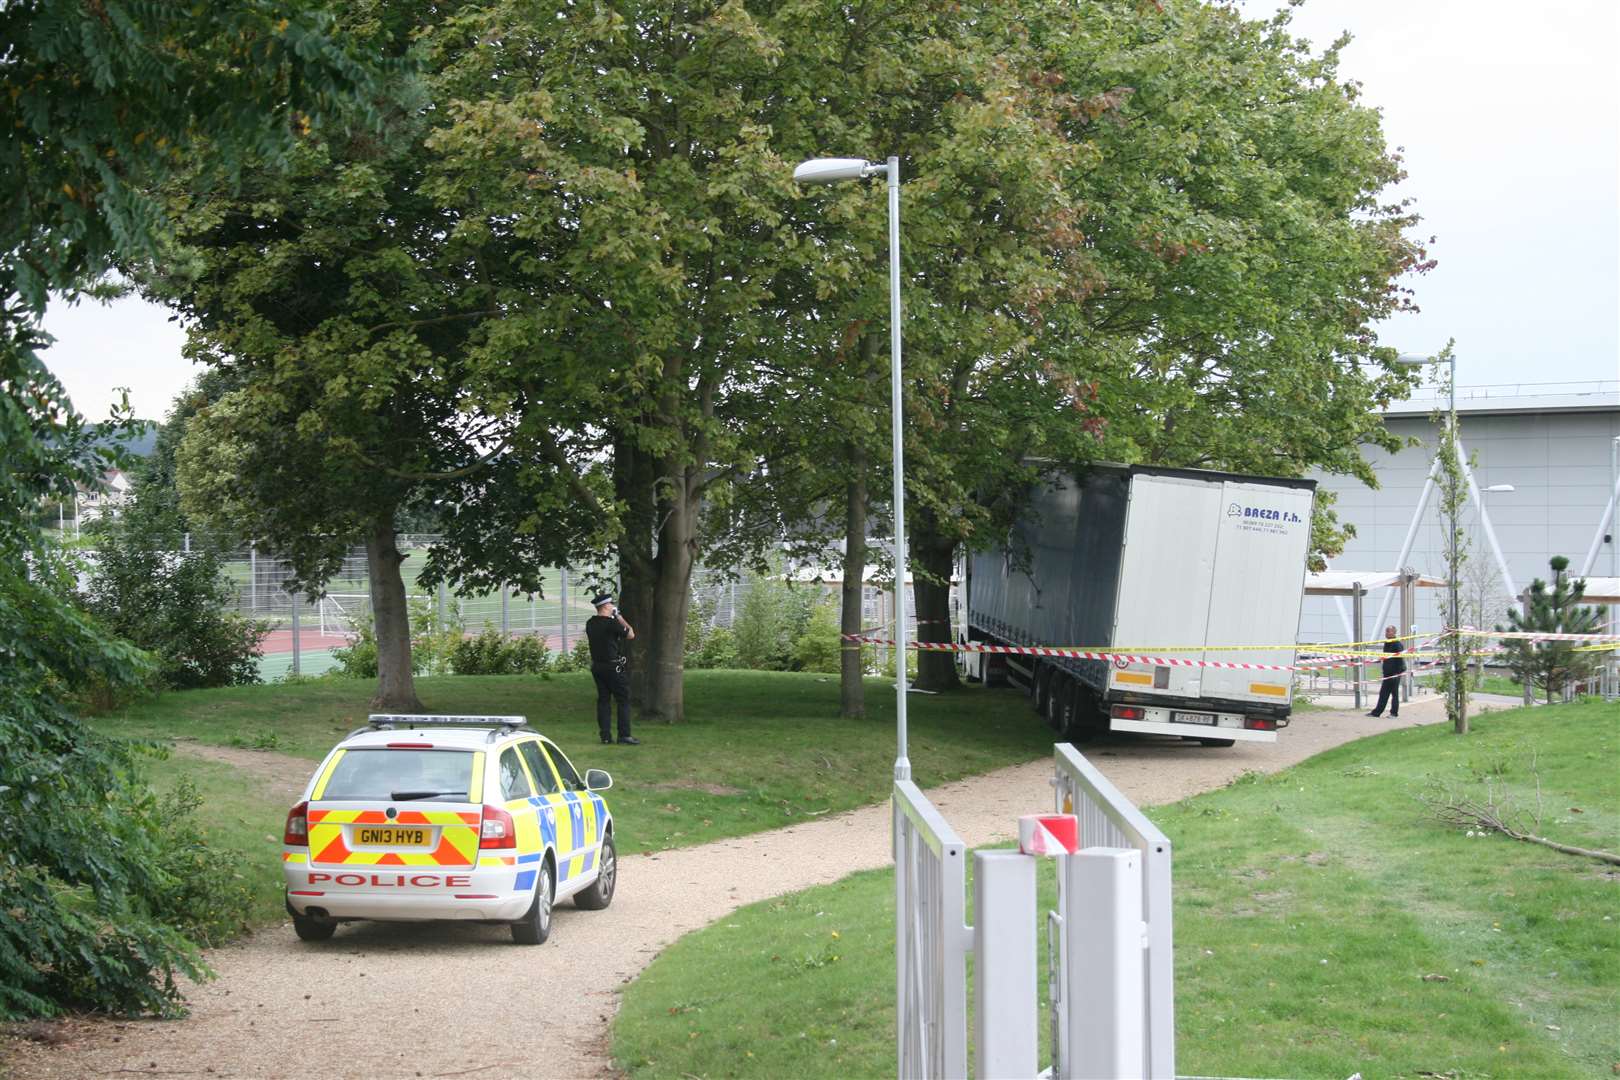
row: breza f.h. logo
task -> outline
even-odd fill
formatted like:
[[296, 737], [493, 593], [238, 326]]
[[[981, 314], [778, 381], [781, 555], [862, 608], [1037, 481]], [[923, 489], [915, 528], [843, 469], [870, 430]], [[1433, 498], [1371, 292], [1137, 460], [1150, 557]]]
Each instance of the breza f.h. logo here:
[[1288, 524], [1299, 523], [1303, 520], [1297, 513], [1262, 507], [1244, 506], [1234, 502], [1228, 506], [1227, 517], [1241, 517], [1247, 519]]

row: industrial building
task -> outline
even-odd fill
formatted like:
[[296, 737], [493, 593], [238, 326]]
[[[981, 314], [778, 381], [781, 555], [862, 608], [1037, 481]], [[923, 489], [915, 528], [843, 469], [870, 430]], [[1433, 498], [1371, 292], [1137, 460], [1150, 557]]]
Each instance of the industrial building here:
[[[1535, 578], [1549, 579], [1548, 558], [1566, 555], [1574, 572], [1587, 570], [1593, 590], [1613, 595], [1620, 569], [1614, 522], [1620, 430], [1620, 381], [1457, 387], [1456, 406], [1462, 449], [1471, 464], [1475, 487], [1458, 513], [1467, 555], [1460, 574], [1464, 623], [1486, 627], [1505, 620], [1505, 611]], [[1331, 571], [1376, 576], [1407, 569], [1428, 578], [1446, 579], [1444, 507], [1437, 489], [1425, 493], [1443, 427], [1447, 398], [1422, 397], [1403, 402], [1384, 413], [1389, 431], [1415, 444], [1391, 454], [1371, 448], [1365, 452], [1380, 483], [1376, 491], [1351, 477], [1316, 474], [1320, 490], [1337, 494], [1337, 516], [1357, 530], [1341, 555], [1330, 561]], [[1353, 603], [1341, 596], [1307, 596], [1301, 616], [1301, 642], [1344, 642], [1354, 636]], [[1400, 623], [1397, 589], [1372, 589], [1363, 602], [1363, 635], [1377, 636], [1385, 625]], [[1438, 631], [1444, 624], [1445, 588], [1419, 588], [1415, 605], [1416, 625], [1421, 632]]]

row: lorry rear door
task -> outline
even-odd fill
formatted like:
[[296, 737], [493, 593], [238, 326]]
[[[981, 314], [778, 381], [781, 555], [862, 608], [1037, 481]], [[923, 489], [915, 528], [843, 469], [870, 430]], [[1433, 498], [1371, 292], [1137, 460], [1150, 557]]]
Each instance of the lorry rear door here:
[[[1285, 665], [1293, 664], [1309, 539], [1313, 493], [1310, 489], [1227, 481], [1222, 486], [1205, 640], [1211, 646], [1278, 645], [1277, 649], [1211, 649], [1203, 655], [1206, 660]], [[1202, 682], [1203, 694], [1212, 698], [1287, 706], [1291, 703], [1292, 672], [1204, 668]]]
[[[1219, 480], [1138, 474], [1132, 478], [1112, 642], [1117, 647], [1145, 652], [1206, 644], [1207, 607], [1216, 567], [1218, 519], [1222, 509], [1223, 489]], [[1108, 683], [1111, 690], [1181, 697], [1200, 697], [1202, 668], [1148, 665], [1114, 662]], [[1198, 651], [1175, 651], [1168, 655], [1196, 659]]]

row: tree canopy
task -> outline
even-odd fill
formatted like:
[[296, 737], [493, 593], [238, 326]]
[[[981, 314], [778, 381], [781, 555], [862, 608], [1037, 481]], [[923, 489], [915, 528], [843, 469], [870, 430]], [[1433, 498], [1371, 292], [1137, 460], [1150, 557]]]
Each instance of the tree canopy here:
[[304, 129], [344, 107], [361, 113], [366, 70], [325, 33], [323, 17], [299, 6], [240, 0], [186, 7], [119, 0], [23, 0], [0, 7], [0, 184], [9, 213], [0, 228], [0, 746], [0, 961], [0, 1016], [48, 1013], [69, 1006], [137, 1012], [169, 1010], [178, 999], [176, 972], [201, 976], [187, 889], [210, 893], [221, 886], [176, 847], [197, 842], [178, 806], [160, 807], [143, 784], [132, 749], [97, 736], [75, 716], [66, 692], [89, 682], [127, 686], [144, 676], [151, 661], [109, 633], [69, 602], [71, 576], [34, 518], [38, 502], [100, 485], [114, 433], [79, 417], [41, 355], [48, 342], [36, 325], [49, 293], [88, 289], [112, 266], [154, 257], [168, 246], [167, 223], [151, 195], [155, 186], [185, 166], [224, 182], [248, 157], [268, 163]]

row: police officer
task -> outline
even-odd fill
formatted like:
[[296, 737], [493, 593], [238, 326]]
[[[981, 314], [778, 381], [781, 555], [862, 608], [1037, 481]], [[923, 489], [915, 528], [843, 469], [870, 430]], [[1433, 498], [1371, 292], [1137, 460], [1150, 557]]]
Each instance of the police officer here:
[[1406, 664], [1403, 655], [1403, 644], [1397, 637], [1397, 628], [1392, 625], [1385, 628], [1386, 639], [1383, 646], [1384, 657], [1381, 664], [1382, 677], [1379, 696], [1373, 710], [1366, 715], [1380, 718], [1387, 704], [1392, 717], [1398, 717], [1400, 700], [1399, 691], [1400, 677], [1406, 672]]
[[610, 698], [617, 703], [617, 740], [619, 744], [638, 745], [640, 741], [632, 736], [629, 709], [629, 686], [626, 672], [627, 660], [622, 651], [621, 642], [635, 639], [635, 631], [619, 612], [611, 594], [603, 593], [591, 600], [597, 614], [587, 620], [585, 627], [591, 654], [591, 670], [597, 689], [597, 720], [602, 743], [609, 744], [614, 741], [610, 726]]

